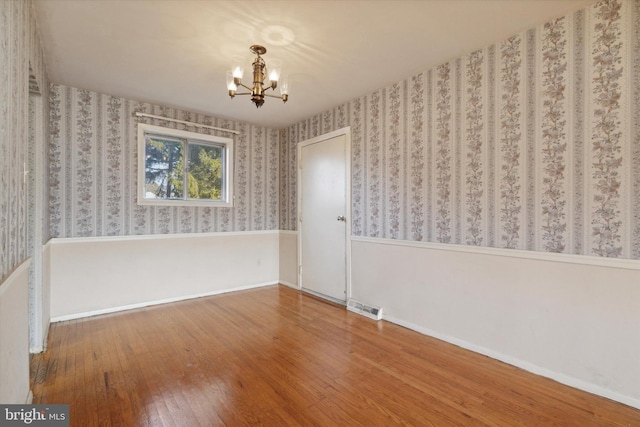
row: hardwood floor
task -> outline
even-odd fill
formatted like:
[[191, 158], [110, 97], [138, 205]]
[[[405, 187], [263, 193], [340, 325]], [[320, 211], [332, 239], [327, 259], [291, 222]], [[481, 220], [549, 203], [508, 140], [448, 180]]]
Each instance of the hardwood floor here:
[[276, 426], [381, 426], [404, 425], [424, 426], [475, 425], [514, 426], [640, 426], [640, 410], [583, 392], [384, 321], [376, 322], [283, 286], [275, 286], [53, 324], [49, 336], [48, 352], [31, 358], [34, 403], [70, 403], [71, 426], [234, 426], [253, 425]]

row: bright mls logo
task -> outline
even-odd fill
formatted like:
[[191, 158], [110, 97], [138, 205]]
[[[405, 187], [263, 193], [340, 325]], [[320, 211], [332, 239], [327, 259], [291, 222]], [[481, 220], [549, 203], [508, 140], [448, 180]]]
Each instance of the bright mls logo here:
[[27, 426], [50, 427], [69, 427], [69, 405], [65, 404], [45, 405], [4, 405], [0, 404], [0, 427]]

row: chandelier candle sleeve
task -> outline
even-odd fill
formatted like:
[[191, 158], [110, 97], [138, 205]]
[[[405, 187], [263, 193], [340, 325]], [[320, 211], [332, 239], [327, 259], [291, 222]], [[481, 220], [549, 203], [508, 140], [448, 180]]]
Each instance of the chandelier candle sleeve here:
[[[268, 73], [267, 65], [262, 57], [266, 52], [266, 48], [259, 45], [251, 45], [250, 50], [256, 57], [252, 64], [253, 74], [253, 85], [250, 87], [241, 82], [243, 74], [241, 67], [235, 67], [233, 71], [227, 72], [227, 87], [229, 92], [229, 96], [233, 98], [237, 95], [251, 95], [251, 100], [258, 108], [262, 106], [266, 96], [282, 99], [283, 103], [288, 101], [288, 91], [289, 87], [288, 82], [284, 81], [281, 87], [279, 96], [266, 93], [269, 90], [275, 91], [278, 86], [278, 81], [280, 78], [280, 61], [274, 59], [271, 69], [271, 73]], [[239, 87], [246, 88], [249, 92], [236, 93]]]

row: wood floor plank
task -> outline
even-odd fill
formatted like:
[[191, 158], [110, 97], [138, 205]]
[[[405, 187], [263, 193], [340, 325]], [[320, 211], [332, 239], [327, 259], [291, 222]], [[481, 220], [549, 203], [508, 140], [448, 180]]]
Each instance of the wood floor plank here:
[[383, 321], [377, 322], [284, 286], [273, 286], [55, 324], [50, 328], [48, 352], [31, 357], [32, 388], [35, 403], [70, 403], [72, 426], [337, 426], [392, 426], [396, 425], [445, 426], [640, 426], [640, 411], [563, 385], [478, 354]]

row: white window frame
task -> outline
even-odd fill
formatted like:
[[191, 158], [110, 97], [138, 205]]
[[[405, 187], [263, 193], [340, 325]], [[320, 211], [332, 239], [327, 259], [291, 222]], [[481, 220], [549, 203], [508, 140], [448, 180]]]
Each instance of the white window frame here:
[[[204, 134], [154, 125], [138, 123], [138, 169], [137, 202], [140, 205], [183, 206], [228, 207], [233, 207], [233, 140], [229, 138]], [[197, 143], [208, 143], [219, 146], [223, 146], [224, 153], [223, 158], [224, 162], [223, 167], [224, 175], [222, 178], [223, 184], [223, 200], [191, 199], [157, 199], [145, 198], [145, 180], [146, 160], [145, 156], [146, 152], [145, 139], [145, 134], [150, 134], [169, 137], [191, 140]], [[188, 148], [185, 146], [185, 158], [188, 154]]]

